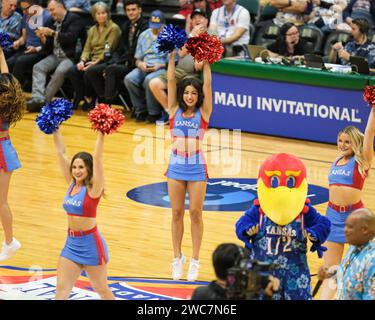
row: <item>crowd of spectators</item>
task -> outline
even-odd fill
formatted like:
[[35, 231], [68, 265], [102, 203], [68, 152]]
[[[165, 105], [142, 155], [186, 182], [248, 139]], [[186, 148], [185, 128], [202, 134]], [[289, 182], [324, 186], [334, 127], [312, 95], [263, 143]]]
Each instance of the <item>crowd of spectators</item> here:
[[[168, 118], [166, 99], [166, 78], [165, 73], [168, 56], [158, 53], [155, 40], [167, 22], [162, 2], [155, 0], [149, 0], [145, 3], [155, 2], [160, 9], [145, 13], [142, 7], [146, 4], [138, 0], [109, 0], [105, 1], [85, 0], [17, 0], [1, 0], [0, 31], [8, 33], [13, 41], [13, 47], [4, 51], [9, 68], [25, 89], [31, 88], [31, 98], [27, 104], [29, 112], [37, 112], [47, 102], [52, 100], [64, 84], [70, 84], [74, 91], [73, 96], [74, 108], [90, 109], [98, 102], [113, 103], [119, 94], [124, 97], [126, 104], [132, 107], [134, 118], [139, 121], [166, 123]], [[254, 14], [247, 1], [225, 0], [178, 0], [176, 4], [176, 12], [168, 19], [182, 19], [189, 37], [206, 31], [219, 37], [225, 49], [223, 57], [244, 55], [246, 45], [253, 43], [258, 31], [270, 26], [278, 27], [279, 34], [273, 43], [266, 45], [270, 57], [280, 56], [287, 57], [302, 56], [311, 51], [300, 34], [301, 26], [319, 29], [327, 36], [331, 31], [340, 30], [352, 34], [349, 43], [334, 43], [328, 58], [333, 63], [347, 64], [351, 55], [364, 56], [368, 61], [370, 67], [374, 67], [375, 47], [370, 37], [374, 26], [375, 0], [277, 0], [261, 1], [261, 10]], [[197, 76], [201, 68], [182, 47], [177, 56], [177, 81], [186, 76]], [[258, 18], [265, 6], [275, 9], [274, 17]], [[81, 14], [91, 14], [93, 23], [90, 27], [82, 22]], [[123, 15], [123, 24], [117, 24], [111, 18], [112, 14]]]

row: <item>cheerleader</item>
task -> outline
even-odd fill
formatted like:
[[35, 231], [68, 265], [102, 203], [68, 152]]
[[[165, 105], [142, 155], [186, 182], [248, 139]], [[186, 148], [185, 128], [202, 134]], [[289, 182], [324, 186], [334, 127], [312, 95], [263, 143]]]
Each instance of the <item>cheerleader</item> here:
[[20, 242], [13, 236], [13, 217], [8, 202], [8, 194], [11, 177], [13, 171], [21, 167], [21, 165], [16, 152], [12, 145], [9, 134], [9, 129], [10, 125], [14, 124], [22, 118], [26, 105], [25, 98], [23, 94], [22, 89], [18, 81], [13, 75], [8, 73], [8, 68], [3, 50], [0, 46], [0, 66], [1, 70], [0, 79], [0, 214], [1, 222], [4, 232], [5, 238], [0, 255], [0, 261], [3, 261], [11, 257], [21, 246]]
[[208, 62], [204, 60], [203, 69], [203, 84], [196, 77], [187, 77], [181, 80], [176, 89], [175, 70], [175, 51], [170, 54], [167, 74], [168, 82], [168, 98], [169, 120], [173, 143], [170, 161], [166, 174], [168, 178], [168, 192], [172, 209], [172, 238], [174, 257], [172, 264], [172, 277], [175, 281], [181, 278], [185, 261], [185, 257], [181, 251], [181, 247], [184, 231], [185, 195], [189, 193], [189, 210], [191, 222], [192, 251], [187, 277], [187, 281], [194, 281], [198, 278], [199, 270], [199, 255], [203, 234], [203, 225], [202, 212], [206, 191], [206, 186], [208, 177], [206, 163], [201, 149], [201, 145], [205, 131], [208, 127], [209, 120], [212, 110], [211, 68]]

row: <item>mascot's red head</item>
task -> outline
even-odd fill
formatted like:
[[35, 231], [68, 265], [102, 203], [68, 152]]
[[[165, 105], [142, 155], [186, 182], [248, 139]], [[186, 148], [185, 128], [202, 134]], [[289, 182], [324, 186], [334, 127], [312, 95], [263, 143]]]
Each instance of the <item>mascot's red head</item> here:
[[307, 191], [308, 187], [306, 179], [306, 169], [302, 161], [296, 157], [292, 155], [284, 153], [280, 153], [269, 157], [264, 161], [259, 171], [258, 180], [258, 196], [260, 205], [265, 215], [275, 223], [282, 226], [290, 223], [300, 214], [303, 209], [307, 195]]

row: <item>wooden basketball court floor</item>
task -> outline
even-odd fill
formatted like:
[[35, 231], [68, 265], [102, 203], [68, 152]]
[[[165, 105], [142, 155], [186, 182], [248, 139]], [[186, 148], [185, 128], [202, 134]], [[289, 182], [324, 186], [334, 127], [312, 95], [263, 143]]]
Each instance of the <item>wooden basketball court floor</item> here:
[[[138, 203], [126, 197], [127, 192], [136, 187], [166, 181], [164, 174], [169, 154], [168, 133], [169, 126], [161, 127], [145, 123], [139, 124], [128, 116], [118, 133], [105, 137], [105, 149], [104, 156], [106, 181], [105, 190], [106, 198], [101, 200], [98, 210], [98, 225], [109, 247], [110, 261], [108, 267], [108, 276], [170, 278], [170, 267], [172, 256], [171, 233], [170, 229], [171, 219], [170, 209]], [[65, 242], [67, 226], [66, 215], [62, 207], [62, 203], [67, 187], [60, 173], [54, 149], [52, 136], [41, 133], [35, 122], [36, 114], [26, 113], [24, 117], [11, 131], [11, 138], [23, 166], [13, 174], [9, 194], [9, 201], [14, 217], [14, 233], [22, 244], [22, 248], [10, 259], [1, 263], [2, 265], [26, 268], [36, 265], [43, 269], [56, 268], [58, 257]], [[233, 132], [229, 133], [230, 139], [226, 140], [226, 132], [215, 129], [212, 136], [205, 139], [206, 157], [210, 178], [257, 178], [258, 167], [266, 157], [274, 153], [283, 152], [295, 154], [303, 160], [307, 168], [308, 182], [319, 186], [328, 187], [327, 177], [331, 163], [336, 157], [336, 146], [325, 144], [243, 133], [233, 141]], [[243, 243], [237, 240], [234, 229], [235, 222], [244, 212], [204, 211], [204, 233], [201, 251], [201, 266], [199, 280], [209, 281], [215, 278], [211, 260], [212, 253], [218, 244], [225, 242]], [[87, 113], [76, 110], [74, 116], [61, 126], [69, 157], [82, 150], [93, 152], [96, 135], [92, 130], [87, 119]], [[365, 184], [363, 199], [366, 206], [375, 211], [375, 200], [373, 196], [375, 187], [374, 168]], [[183, 241], [183, 252], [189, 258], [191, 254], [191, 243], [189, 214], [186, 210], [185, 221], [185, 235]], [[315, 254], [308, 253], [308, 258], [312, 275], [323, 262]], [[324, 214], [327, 202], [316, 206], [319, 212]], [[148, 157], [141, 158], [151, 151], [155, 152]], [[316, 277], [312, 277], [312, 285], [316, 283]], [[165, 153], [165, 161], [159, 159]], [[227, 161], [234, 157], [231, 165]], [[187, 263], [184, 272], [186, 278]]]

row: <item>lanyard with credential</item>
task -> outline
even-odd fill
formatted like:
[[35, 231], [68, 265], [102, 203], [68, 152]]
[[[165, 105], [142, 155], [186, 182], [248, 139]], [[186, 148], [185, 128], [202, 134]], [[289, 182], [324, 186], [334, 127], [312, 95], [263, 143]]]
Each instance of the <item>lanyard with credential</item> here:
[[229, 16], [228, 14], [227, 16], [227, 12], [225, 6], [224, 9], [224, 17], [225, 21], [224, 24], [225, 28], [229, 28], [231, 19], [237, 8], [237, 4], [236, 3], [232, 10]]

